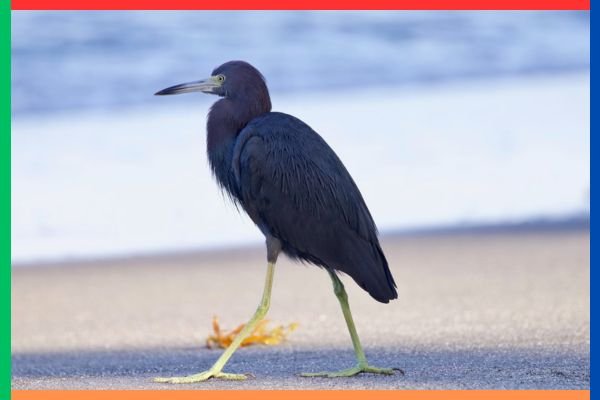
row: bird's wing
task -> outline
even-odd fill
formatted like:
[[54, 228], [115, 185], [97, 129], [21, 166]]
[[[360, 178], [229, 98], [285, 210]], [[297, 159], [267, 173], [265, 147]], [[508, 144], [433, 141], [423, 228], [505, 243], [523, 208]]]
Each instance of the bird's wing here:
[[376, 227], [359, 190], [346, 169], [334, 152], [318, 134], [300, 120], [284, 114], [271, 113], [250, 123], [240, 134], [234, 150], [233, 168], [244, 208], [261, 230], [282, 240], [284, 248], [288, 254], [320, 265], [342, 271], [350, 275], [377, 299], [395, 298], [394, 283], [378, 241]]
[[[359, 190], [347, 170], [334, 152], [320, 136], [300, 120], [284, 114], [276, 114], [248, 126], [240, 135], [234, 151], [233, 164], [234, 172], [243, 200], [257, 206], [260, 211], [269, 215], [281, 207], [286, 208], [288, 212], [303, 218], [309, 217], [323, 221], [342, 223], [367, 241], [376, 238], [376, 227]], [[272, 221], [277, 226], [278, 219]]]

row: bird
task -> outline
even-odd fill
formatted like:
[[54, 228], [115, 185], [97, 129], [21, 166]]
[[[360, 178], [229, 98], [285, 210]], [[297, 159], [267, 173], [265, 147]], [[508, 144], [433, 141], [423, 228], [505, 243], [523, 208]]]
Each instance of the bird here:
[[215, 378], [234, 380], [245, 380], [248, 375], [223, 372], [223, 368], [241, 343], [265, 316], [269, 308], [275, 267], [278, 257], [282, 253], [293, 259], [323, 268], [329, 274], [352, 340], [357, 362], [355, 366], [341, 371], [301, 373], [302, 377], [348, 377], [363, 373], [393, 375], [397, 368], [376, 368], [367, 362], [351, 313], [345, 288], [338, 275], [342, 273], [348, 275], [377, 302], [386, 303], [397, 298], [397, 288], [378, 238], [376, 225], [356, 184], [338, 156], [319, 134], [308, 125], [294, 116], [272, 110], [271, 99], [265, 78], [257, 68], [244, 61], [229, 61], [215, 68], [207, 79], [180, 84], [159, 91], [154, 95], [171, 95], [194, 92], [200, 92], [221, 97], [211, 107], [207, 117], [206, 130], [207, 153], [210, 167], [219, 186], [238, 207], [245, 211], [265, 237], [267, 258], [267, 273], [261, 301], [255, 313], [229, 346], [208, 370], [187, 376], [155, 378], [158, 383], [193, 383]]

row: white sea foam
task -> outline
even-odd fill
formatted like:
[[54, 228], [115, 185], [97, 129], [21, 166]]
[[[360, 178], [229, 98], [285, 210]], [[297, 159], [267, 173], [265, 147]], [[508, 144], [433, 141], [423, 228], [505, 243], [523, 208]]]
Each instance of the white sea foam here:
[[[289, 97], [273, 92], [274, 109], [298, 116], [318, 131], [339, 154], [359, 186], [381, 230], [430, 225], [514, 219], [571, 212], [587, 207], [589, 184], [589, 74], [574, 74], [446, 84], [417, 89], [370, 89]], [[261, 235], [246, 216], [239, 215], [218, 191], [208, 169], [205, 151], [205, 115], [213, 97], [189, 95], [189, 106], [174, 106], [169, 97], [156, 98], [156, 107], [103, 114], [65, 114], [36, 120], [15, 118], [12, 130], [12, 259], [16, 262], [98, 256], [221, 246], [262, 241]]]

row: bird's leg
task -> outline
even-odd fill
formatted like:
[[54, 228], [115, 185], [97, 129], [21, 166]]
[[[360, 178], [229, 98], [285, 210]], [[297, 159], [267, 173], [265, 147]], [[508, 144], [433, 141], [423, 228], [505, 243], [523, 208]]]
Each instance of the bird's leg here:
[[264, 317], [269, 309], [274, 270], [277, 257], [280, 251], [280, 242], [276, 239], [267, 239], [268, 259], [268, 267], [262, 299], [256, 311], [252, 317], [227, 348], [209, 370], [188, 376], [178, 377], [156, 378], [153, 381], [163, 383], [193, 383], [205, 381], [211, 378], [217, 378], [229, 380], [244, 380], [249, 376], [245, 374], [235, 374], [221, 372], [225, 365], [244, 339], [253, 332], [256, 326]]
[[306, 377], [348, 377], [356, 375], [360, 373], [372, 373], [388, 375], [393, 375], [396, 369], [390, 368], [377, 368], [369, 365], [361, 345], [360, 340], [355, 327], [348, 301], [348, 297], [342, 282], [333, 271], [328, 270], [333, 283], [334, 292], [340, 303], [342, 310], [352, 341], [357, 360], [357, 365], [351, 368], [334, 372], [302, 373], [301, 376]]

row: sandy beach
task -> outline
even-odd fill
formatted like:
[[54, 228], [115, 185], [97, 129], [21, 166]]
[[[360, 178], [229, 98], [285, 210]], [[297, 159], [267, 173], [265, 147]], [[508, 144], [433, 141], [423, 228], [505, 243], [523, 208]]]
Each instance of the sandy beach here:
[[468, 233], [386, 236], [382, 242], [398, 285], [399, 299], [387, 305], [377, 303], [344, 276], [355, 318], [369, 361], [376, 366], [401, 368], [405, 373], [390, 377], [366, 375], [345, 379], [299, 378], [298, 373], [350, 367], [354, 361], [350, 340], [327, 274], [318, 268], [293, 263], [283, 257], [277, 267], [269, 319], [277, 323], [297, 322], [299, 327], [282, 346], [243, 348], [235, 354], [226, 370], [230, 372], [253, 373], [254, 377], [243, 382], [215, 381], [191, 385], [153, 384], [152, 377], [191, 374], [208, 368], [221, 352], [203, 347], [213, 315], [219, 315], [223, 326], [231, 328], [249, 319], [260, 299], [265, 269], [264, 252], [261, 247], [108, 260], [47, 265], [23, 265], [12, 269], [12, 385], [14, 389], [141, 389], [350, 388], [421, 389], [488, 388], [589, 389], [589, 232], [586, 228], [548, 231]]

